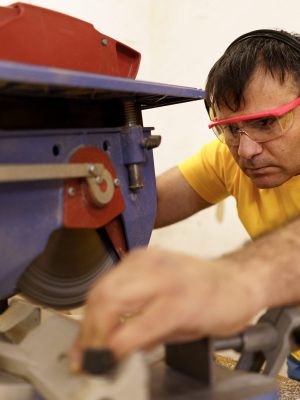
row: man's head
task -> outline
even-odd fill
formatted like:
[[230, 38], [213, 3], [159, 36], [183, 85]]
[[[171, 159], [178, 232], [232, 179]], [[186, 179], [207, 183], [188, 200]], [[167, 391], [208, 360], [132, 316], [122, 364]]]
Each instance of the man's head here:
[[[281, 107], [290, 103], [300, 95], [300, 39], [296, 36], [283, 32], [263, 30], [251, 32], [239, 38], [229, 46], [222, 57], [218, 60], [209, 73], [206, 89], [206, 102], [213, 112], [216, 121], [230, 119], [228, 124], [220, 124], [219, 128], [229, 128], [231, 133], [224, 136], [228, 139], [232, 132], [238, 138], [234, 141], [226, 140], [228, 146], [237, 163], [258, 187], [265, 188], [278, 186], [300, 172], [300, 107], [292, 105], [287, 107], [295, 107], [289, 114], [281, 113], [286, 109]], [[267, 125], [272, 139], [268, 139], [264, 131]], [[266, 119], [253, 119], [258, 114]], [[274, 116], [270, 115], [267, 119], [269, 111], [274, 111]]]

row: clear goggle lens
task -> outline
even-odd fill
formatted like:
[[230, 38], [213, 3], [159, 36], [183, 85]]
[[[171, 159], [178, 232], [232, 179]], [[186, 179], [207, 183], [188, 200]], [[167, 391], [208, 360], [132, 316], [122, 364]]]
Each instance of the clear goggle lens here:
[[256, 142], [261, 143], [273, 140], [281, 136], [292, 126], [293, 120], [293, 110], [291, 110], [281, 116], [271, 116], [247, 120], [238, 125], [236, 124], [223, 124], [217, 125], [212, 128], [216, 136], [223, 143], [232, 146], [238, 146], [240, 141], [241, 134], [246, 134], [250, 138]]

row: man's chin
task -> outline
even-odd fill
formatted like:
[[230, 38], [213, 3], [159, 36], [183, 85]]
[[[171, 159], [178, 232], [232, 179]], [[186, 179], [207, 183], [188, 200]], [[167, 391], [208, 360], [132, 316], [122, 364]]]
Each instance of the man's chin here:
[[269, 175], [265, 175], [267, 176], [253, 176], [249, 177], [252, 181], [255, 186], [260, 189], [268, 189], [277, 187], [281, 185], [286, 182], [289, 178]]
[[278, 187], [291, 178], [292, 177], [285, 173], [282, 169], [274, 166], [269, 166], [265, 167], [259, 168], [252, 169], [254, 168], [246, 168], [242, 170], [251, 180], [256, 187], [260, 189], [268, 189]]

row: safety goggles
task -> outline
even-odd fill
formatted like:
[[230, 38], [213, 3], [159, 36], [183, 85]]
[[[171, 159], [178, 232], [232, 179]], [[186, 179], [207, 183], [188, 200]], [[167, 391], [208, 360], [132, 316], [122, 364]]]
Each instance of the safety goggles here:
[[223, 143], [232, 146], [238, 146], [240, 141], [240, 135], [245, 134], [255, 142], [262, 143], [273, 140], [283, 135], [293, 124], [294, 110], [300, 103], [300, 97], [297, 97], [296, 99], [289, 103], [280, 107], [262, 112], [251, 114], [220, 120], [214, 117], [208, 127], [213, 130], [218, 139]]

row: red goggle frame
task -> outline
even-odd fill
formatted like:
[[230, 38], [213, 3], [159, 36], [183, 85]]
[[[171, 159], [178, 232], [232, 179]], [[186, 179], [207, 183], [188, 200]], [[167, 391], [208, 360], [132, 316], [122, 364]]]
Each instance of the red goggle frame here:
[[209, 129], [219, 125], [232, 124], [253, 119], [255, 119], [275, 116], [276, 117], [280, 117], [286, 113], [290, 111], [299, 105], [300, 105], [300, 97], [297, 97], [296, 99], [289, 103], [285, 105], [269, 110], [262, 112], [239, 116], [226, 119], [224, 119], [218, 120], [217, 118], [213, 118], [212, 122], [208, 125]]

